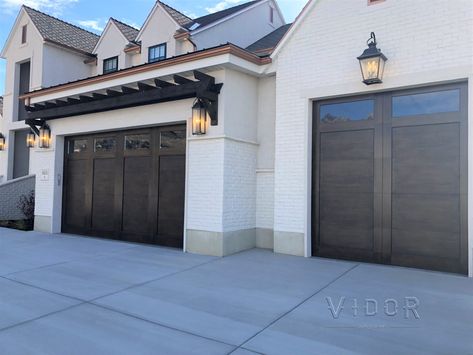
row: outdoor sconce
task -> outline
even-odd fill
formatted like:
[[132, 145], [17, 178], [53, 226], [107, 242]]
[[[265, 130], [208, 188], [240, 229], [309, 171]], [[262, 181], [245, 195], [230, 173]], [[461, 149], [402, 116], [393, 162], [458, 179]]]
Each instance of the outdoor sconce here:
[[207, 117], [208, 115], [207, 106], [202, 99], [197, 98], [194, 103], [192, 110], [192, 135], [205, 135], [207, 131]]
[[1, 132], [0, 134], [0, 151], [4, 151], [5, 149], [5, 138]]
[[26, 138], [26, 142], [27, 148], [34, 148], [35, 144], [35, 133], [32, 131], [31, 131], [27, 134]]
[[42, 127], [39, 130], [39, 148], [47, 149], [50, 147], [51, 133], [49, 126], [45, 123], [44, 123]]
[[385, 64], [388, 59], [377, 47], [376, 35], [373, 31], [369, 40], [367, 41], [368, 47], [358, 59], [360, 63], [363, 78], [363, 82], [367, 85], [378, 84], [382, 83], [383, 76], [384, 74]]

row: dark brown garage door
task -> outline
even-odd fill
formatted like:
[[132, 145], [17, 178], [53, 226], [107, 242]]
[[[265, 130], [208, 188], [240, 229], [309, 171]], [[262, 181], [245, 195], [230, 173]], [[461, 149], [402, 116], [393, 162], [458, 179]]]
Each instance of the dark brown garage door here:
[[313, 199], [313, 255], [319, 256], [406, 266], [461, 273], [467, 272], [467, 85], [460, 84], [318, 102], [314, 104]]
[[74, 233], [137, 242], [156, 244], [175, 247], [183, 247], [185, 172], [186, 126], [173, 126], [122, 132], [105, 133], [88, 136], [66, 138], [65, 153], [63, 220], [63, 232]]

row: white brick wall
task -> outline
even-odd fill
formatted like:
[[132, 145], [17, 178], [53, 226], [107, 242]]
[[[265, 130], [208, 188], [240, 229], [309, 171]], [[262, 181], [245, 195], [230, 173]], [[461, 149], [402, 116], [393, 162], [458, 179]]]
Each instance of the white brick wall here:
[[188, 148], [187, 193], [187, 211], [186, 215], [187, 221], [186, 229], [218, 232], [223, 232], [222, 218], [223, 210], [223, 175], [224, 147], [225, 143], [223, 139], [209, 139], [207, 140], [190, 140]]
[[[366, 0], [320, 0], [310, 11], [276, 57], [277, 67], [276, 161], [275, 168], [275, 230], [302, 233], [310, 240], [310, 225], [311, 119], [310, 101], [315, 99], [412, 86], [467, 78], [472, 76], [473, 50], [473, 2], [469, 0], [388, 0], [369, 7]], [[371, 31], [376, 33], [380, 47], [389, 59], [386, 70], [384, 84], [367, 87], [361, 81], [361, 75], [357, 58], [364, 50]]]
[[256, 161], [257, 145], [243, 142], [239, 142], [231, 139], [225, 139], [224, 185], [223, 222], [224, 232], [251, 229], [256, 227]]
[[[53, 149], [49, 150], [43, 150], [37, 149], [31, 151], [30, 166], [30, 173], [36, 175], [35, 189], [36, 193], [35, 208], [35, 216], [51, 216], [53, 208], [54, 185], [55, 181], [54, 166], [55, 151]], [[43, 171], [48, 173], [48, 177], [46, 181], [42, 176]]]
[[259, 228], [269, 229], [273, 229], [274, 225], [274, 171], [258, 171], [257, 174], [257, 182], [256, 205], [257, 210], [256, 215], [256, 227]]

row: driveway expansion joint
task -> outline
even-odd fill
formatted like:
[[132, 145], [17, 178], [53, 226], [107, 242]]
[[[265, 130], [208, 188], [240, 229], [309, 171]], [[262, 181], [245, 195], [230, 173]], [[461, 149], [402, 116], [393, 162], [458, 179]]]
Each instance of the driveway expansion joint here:
[[306, 298], [286, 312], [279, 316], [262, 329], [256, 333], [246, 340], [235, 349], [228, 354], [232, 354], [237, 350], [241, 349], [250, 350], [244, 348], [244, 346], [263, 332], [282, 319], [291, 313], [317, 295], [335, 283], [355, 269], [360, 266], [360, 264], [356, 264], [350, 268], [342, 273], [334, 279], [324, 286], [317, 290], [317, 291]]

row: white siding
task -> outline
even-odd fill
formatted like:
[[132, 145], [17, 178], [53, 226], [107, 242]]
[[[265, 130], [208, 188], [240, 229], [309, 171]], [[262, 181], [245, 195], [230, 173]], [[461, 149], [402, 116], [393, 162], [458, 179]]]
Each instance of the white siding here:
[[111, 20], [102, 36], [102, 37], [98, 46], [95, 50], [95, 53], [97, 53], [97, 74], [103, 74], [103, 60], [117, 56], [118, 58], [118, 66], [119, 70], [131, 66], [130, 57], [124, 51], [125, 46], [129, 43], [128, 41], [119, 30]]
[[[11, 40], [8, 48], [6, 48], [6, 67], [5, 88], [3, 114], [3, 119], [0, 123], [0, 130], [7, 138], [7, 145], [6, 150], [0, 153], [0, 180], [5, 180], [12, 177], [13, 171], [13, 142], [14, 130], [26, 128], [23, 121], [17, 121], [18, 113], [19, 70], [20, 63], [31, 60], [30, 89], [33, 90], [41, 88], [42, 84], [43, 52], [42, 39], [25, 12], [23, 11], [20, 16], [17, 23], [17, 27], [12, 30]], [[21, 44], [22, 26], [28, 25], [27, 34], [27, 40], [26, 44]]]
[[181, 53], [177, 53], [176, 44], [176, 40], [174, 36], [179, 27], [161, 7], [158, 7], [155, 12], [151, 16], [147, 24], [142, 30], [141, 34], [137, 40], [141, 40], [142, 44], [141, 63], [148, 63], [148, 49], [153, 46], [165, 43], [167, 44], [167, 57], [171, 57]]
[[56, 46], [45, 44], [43, 48], [43, 62], [42, 87], [48, 87], [68, 82], [86, 78], [92, 76], [94, 72], [93, 67], [84, 63], [83, 61], [91, 57], [82, 56], [78, 54]]
[[198, 49], [208, 48], [229, 42], [241, 47], [245, 48], [273, 31], [284, 24], [284, 20], [279, 15], [278, 11], [274, 10], [274, 23], [270, 23], [270, 2], [263, 2], [257, 6], [213, 27], [206, 29], [201, 32], [197, 32], [192, 38]]

